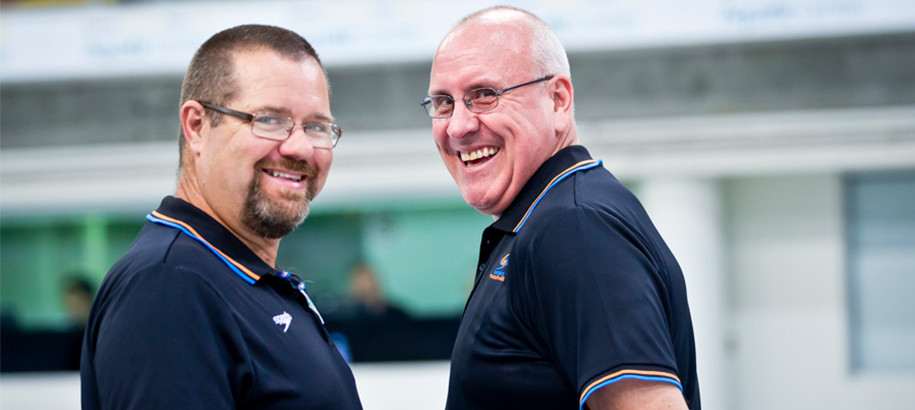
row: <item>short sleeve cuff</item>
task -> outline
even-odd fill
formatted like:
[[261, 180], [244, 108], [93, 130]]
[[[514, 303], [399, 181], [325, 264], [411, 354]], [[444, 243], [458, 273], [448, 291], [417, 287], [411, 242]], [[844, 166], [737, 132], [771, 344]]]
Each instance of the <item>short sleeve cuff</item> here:
[[579, 408], [581, 410], [591, 394], [601, 388], [622, 380], [631, 379], [671, 383], [679, 388], [682, 392], [683, 388], [679, 378], [674, 374], [666, 372], [628, 369], [624, 369], [608, 375], [599, 378], [588, 385], [581, 394]]

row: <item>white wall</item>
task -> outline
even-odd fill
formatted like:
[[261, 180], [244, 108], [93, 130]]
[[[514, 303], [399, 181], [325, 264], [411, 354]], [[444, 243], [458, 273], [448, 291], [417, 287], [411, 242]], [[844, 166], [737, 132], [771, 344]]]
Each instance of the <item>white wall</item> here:
[[836, 173], [741, 178], [732, 180], [725, 186], [725, 200], [727, 211], [727, 253], [730, 259], [728, 293], [731, 330], [729, 348], [733, 409], [898, 409], [915, 407], [915, 374], [852, 374], [850, 364], [848, 317], [844, 256], [841, 178]]

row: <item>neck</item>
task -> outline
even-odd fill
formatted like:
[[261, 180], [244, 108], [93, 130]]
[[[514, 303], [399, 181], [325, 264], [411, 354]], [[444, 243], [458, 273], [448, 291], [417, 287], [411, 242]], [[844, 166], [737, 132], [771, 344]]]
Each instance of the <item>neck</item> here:
[[275, 268], [276, 258], [280, 241], [280, 239], [268, 239], [261, 237], [255, 237], [256, 240], [252, 241], [239, 234], [230, 227], [226, 227], [250, 249], [268, 265]]
[[580, 145], [580, 143], [577, 134], [577, 128], [573, 125], [568, 131], [560, 136], [559, 141], [560, 143], [557, 152], [562, 149], [574, 145]]

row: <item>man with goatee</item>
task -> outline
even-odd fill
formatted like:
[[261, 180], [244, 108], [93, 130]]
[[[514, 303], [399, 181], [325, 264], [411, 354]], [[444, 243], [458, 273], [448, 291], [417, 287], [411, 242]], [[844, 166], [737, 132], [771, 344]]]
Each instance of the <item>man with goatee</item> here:
[[306, 219], [310, 203], [324, 185], [341, 132], [330, 112], [328, 79], [315, 50], [305, 39], [288, 30], [270, 26], [246, 25], [225, 30], [208, 39], [194, 55], [183, 82], [180, 105], [180, 166], [175, 196], [167, 196], [147, 220], [130, 249], [110, 270], [95, 301], [84, 340], [81, 369], [83, 409], [361, 409], [352, 372], [332, 342], [299, 277], [274, 267], [280, 240]]

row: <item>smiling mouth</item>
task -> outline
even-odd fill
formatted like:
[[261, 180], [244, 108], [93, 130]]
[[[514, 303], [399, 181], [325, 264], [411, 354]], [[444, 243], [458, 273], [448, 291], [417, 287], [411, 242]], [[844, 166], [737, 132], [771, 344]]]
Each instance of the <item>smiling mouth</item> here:
[[459, 159], [464, 162], [464, 165], [470, 167], [475, 166], [487, 161], [491, 157], [501, 150], [497, 147], [486, 147], [469, 152], [459, 152]]
[[295, 182], [301, 182], [305, 175], [297, 174], [292, 174], [281, 171], [275, 170], [266, 170], [265, 168], [264, 172], [273, 177], [283, 179], [289, 180]]

